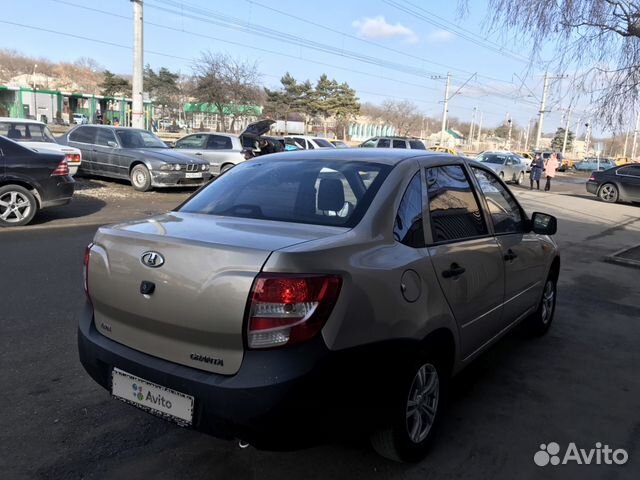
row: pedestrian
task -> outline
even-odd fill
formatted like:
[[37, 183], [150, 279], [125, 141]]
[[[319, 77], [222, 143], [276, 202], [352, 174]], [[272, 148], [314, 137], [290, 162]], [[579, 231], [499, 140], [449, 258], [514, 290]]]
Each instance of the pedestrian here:
[[546, 183], [544, 191], [549, 191], [551, 187], [551, 180], [555, 175], [558, 165], [557, 155], [554, 153], [550, 155], [550, 156], [546, 163], [545, 168]]
[[530, 177], [530, 189], [531, 191], [535, 180], [537, 187], [537, 189], [540, 190], [540, 181], [542, 173], [544, 166], [544, 162], [540, 153], [537, 153], [534, 159], [531, 164]]

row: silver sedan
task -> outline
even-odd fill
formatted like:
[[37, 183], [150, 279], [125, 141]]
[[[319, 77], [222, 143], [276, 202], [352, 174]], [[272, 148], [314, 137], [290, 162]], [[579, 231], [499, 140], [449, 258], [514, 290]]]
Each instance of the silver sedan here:
[[506, 152], [483, 152], [476, 157], [477, 161], [482, 163], [497, 173], [503, 181], [515, 183], [519, 185], [523, 183], [527, 167], [526, 161], [521, 157], [512, 153]]
[[333, 149], [272, 154], [241, 163], [202, 189], [174, 211], [147, 220], [100, 228], [85, 254], [85, 287], [88, 300], [78, 328], [80, 359], [91, 377], [118, 399], [169, 420], [223, 438], [234, 438], [261, 448], [295, 448], [348, 429], [365, 429], [379, 454], [399, 461], [416, 461], [425, 455], [443, 410], [444, 393], [449, 380], [522, 320], [534, 334], [545, 334], [553, 321], [560, 262], [555, 240], [556, 218], [539, 212], [529, 216], [488, 165], [455, 156], [418, 150], [382, 149]]

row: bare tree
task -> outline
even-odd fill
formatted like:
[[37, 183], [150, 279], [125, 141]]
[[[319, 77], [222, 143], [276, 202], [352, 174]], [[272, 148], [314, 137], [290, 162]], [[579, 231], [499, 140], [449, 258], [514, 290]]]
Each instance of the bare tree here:
[[252, 113], [248, 106], [255, 105], [260, 98], [260, 89], [258, 85], [259, 75], [256, 64], [237, 60], [227, 55], [209, 52], [203, 52], [199, 60], [195, 63], [193, 68], [196, 79], [196, 84], [193, 94], [198, 101], [214, 105], [219, 115], [219, 129], [226, 131], [224, 119], [225, 114], [231, 115], [232, 119], [231, 129], [234, 128], [236, 120]]
[[384, 119], [389, 123], [395, 127], [398, 134], [403, 136], [407, 136], [413, 131], [419, 129], [422, 121], [422, 115], [415, 104], [407, 100], [398, 101], [386, 99], [381, 106], [384, 113]]
[[[608, 126], [615, 127], [627, 122], [639, 100], [640, 86], [640, 0], [489, 0], [487, 24], [489, 30], [501, 29], [511, 35], [516, 42], [531, 44], [531, 61], [536, 62], [543, 47], [548, 44], [554, 45], [554, 58], [551, 64], [558, 73], [573, 73], [574, 87], [584, 91], [599, 108], [601, 117]], [[466, 9], [471, 0], [459, 0], [462, 10]]]

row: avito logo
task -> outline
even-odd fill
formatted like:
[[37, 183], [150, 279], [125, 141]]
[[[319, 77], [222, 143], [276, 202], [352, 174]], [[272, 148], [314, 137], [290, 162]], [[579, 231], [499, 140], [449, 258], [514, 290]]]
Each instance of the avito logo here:
[[608, 445], [604, 445], [600, 442], [595, 443], [595, 448], [587, 449], [578, 448], [574, 442], [569, 443], [566, 450], [563, 455], [560, 455], [561, 451], [560, 445], [554, 441], [549, 443], [540, 445], [540, 450], [534, 454], [534, 463], [541, 467], [549, 465], [565, 465], [572, 462], [581, 465], [588, 465], [592, 464], [601, 465], [624, 465], [629, 459], [628, 453], [623, 449], [613, 449]]

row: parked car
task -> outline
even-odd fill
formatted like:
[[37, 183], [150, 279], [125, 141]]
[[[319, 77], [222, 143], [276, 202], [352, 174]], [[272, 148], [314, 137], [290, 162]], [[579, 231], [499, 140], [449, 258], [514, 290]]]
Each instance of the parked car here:
[[151, 132], [127, 127], [118, 127], [102, 125], [79, 125], [69, 131], [60, 139], [61, 143], [75, 147], [82, 151], [83, 159], [80, 172], [91, 175], [129, 180], [134, 189], [141, 191], [147, 191], [155, 187], [186, 186], [199, 186], [207, 182], [211, 177], [208, 161], [193, 158], [172, 150]]
[[510, 152], [487, 151], [478, 155], [475, 160], [482, 163], [496, 172], [504, 181], [515, 183], [519, 185], [523, 183], [528, 163], [522, 158]]
[[616, 157], [615, 162], [616, 165], [619, 166], [625, 165], [629, 163], [634, 163], [632, 159], [630, 157], [622, 156], [618, 156], [620, 157]]
[[576, 162], [577, 161], [573, 159], [563, 158], [557, 170], [561, 172], [564, 172], [574, 168], [574, 166]]
[[423, 142], [419, 139], [403, 137], [372, 137], [358, 146], [365, 148], [391, 148], [426, 150]]
[[341, 140], [331, 140], [330, 142], [337, 148], [350, 148], [348, 144]]
[[586, 188], [588, 192], [596, 195], [602, 200], [609, 203], [624, 202], [640, 202], [640, 163], [631, 163], [602, 171], [594, 171], [586, 184]]
[[73, 122], [74, 124], [79, 125], [88, 124], [89, 122], [88, 118], [86, 115], [79, 113], [74, 113], [72, 116]]
[[604, 158], [598, 160], [597, 158], [585, 158], [585, 159], [574, 163], [573, 168], [578, 171], [589, 171], [604, 170], [615, 167], [616, 165], [614, 161], [610, 159]]
[[211, 173], [215, 175], [221, 174], [245, 160], [243, 149], [248, 148], [254, 150], [258, 149], [257, 142], [269, 129], [274, 122], [273, 120], [262, 120], [248, 125], [246, 129], [239, 135], [224, 133], [195, 133], [184, 136], [175, 142], [174, 148], [182, 153], [191, 157], [205, 160], [209, 163]]
[[456, 157], [386, 149], [337, 149], [273, 154], [243, 162], [195, 194], [173, 212], [143, 221], [100, 228], [85, 253], [85, 283], [88, 301], [80, 319], [78, 338], [81, 362], [91, 377], [117, 398], [169, 420], [222, 438], [239, 439], [261, 448], [299, 447], [326, 435], [338, 436], [341, 429], [367, 429], [376, 450], [387, 457], [408, 462], [423, 457], [442, 413], [444, 390], [450, 378], [517, 324], [525, 320], [536, 334], [544, 334], [552, 323], [560, 261], [555, 241], [556, 218], [538, 212], [529, 218], [511, 192], [487, 165]]
[[70, 174], [65, 154], [46, 151], [36, 151], [7, 138], [0, 137], [0, 227], [25, 225], [30, 223], [39, 210], [51, 207], [65, 205], [71, 200], [74, 190], [74, 182]]
[[439, 146], [431, 146], [427, 148], [427, 150], [442, 153], [446, 153], [452, 155], [458, 155], [458, 153], [453, 149], [447, 147]]
[[58, 144], [56, 140], [46, 124], [35, 120], [0, 117], [0, 135], [4, 136], [35, 150], [39, 152], [51, 152], [64, 154], [67, 161], [70, 173], [72, 176], [76, 174], [82, 159], [81, 152], [79, 149], [68, 146]]
[[295, 135], [285, 136], [286, 141], [291, 141], [300, 149], [306, 150], [319, 149], [325, 149], [336, 148], [328, 139], [313, 136]]

